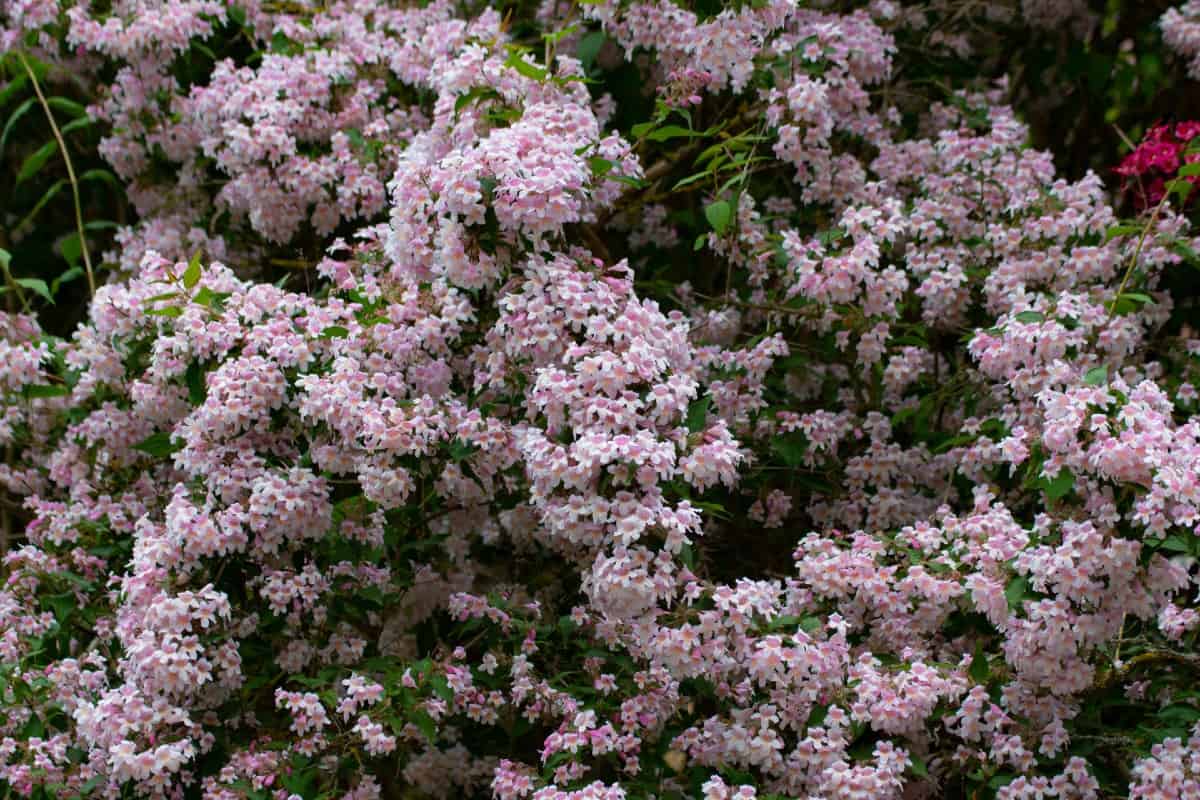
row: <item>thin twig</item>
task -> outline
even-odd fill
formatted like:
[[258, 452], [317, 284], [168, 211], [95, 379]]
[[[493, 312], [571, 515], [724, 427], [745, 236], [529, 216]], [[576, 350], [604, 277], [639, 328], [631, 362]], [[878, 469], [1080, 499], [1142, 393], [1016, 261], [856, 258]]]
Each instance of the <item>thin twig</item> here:
[[1155, 225], [1162, 210], [1170, 196], [1170, 192], [1165, 192], [1159, 203], [1155, 207], [1147, 223], [1142, 229], [1128, 267], [1109, 308], [1109, 315], [1112, 315], [1137, 265], [1146, 239], [1150, 231]]
[[35, 74], [23, 53], [18, 51], [17, 55], [29, 77], [56, 139], [65, 162], [73, 195], [76, 224], [89, 287], [89, 294], [94, 297], [96, 290], [95, 280], [84, 228], [79, 187], [65, 141], [57, 124]]

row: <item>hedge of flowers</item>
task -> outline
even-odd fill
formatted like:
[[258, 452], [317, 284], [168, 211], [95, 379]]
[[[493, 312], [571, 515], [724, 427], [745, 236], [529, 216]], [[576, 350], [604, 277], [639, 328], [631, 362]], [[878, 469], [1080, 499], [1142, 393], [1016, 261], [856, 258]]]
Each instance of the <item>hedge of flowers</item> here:
[[[1110, 175], [1058, 176], [1051, 155], [1026, 147], [1027, 130], [999, 84], [931, 85], [919, 103], [893, 94], [910, 39], [966, 53], [939, 4], [769, 1], [688, 6], [664, 0], [549, 0], [537, 6], [367, 0], [5, 0], [0, 32], [6, 60], [44, 83], [65, 72], [94, 85], [100, 148], [137, 213], [85, 267], [96, 286], [85, 321], [68, 339], [43, 333], [35, 311], [46, 288], [1, 253], [10, 304], [0, 329], [0, 481], [12, 538], [0, 590], [0, 785], [8, 796], [46, 798], [469, 798], [560, 800], [1200, 797], [1200, 573], [1200, 336], [1192, 325], [1200, 243], [1189, 219], [1200, 123], [1163, 122]], [[973, 24], [1088, 25], [1086, 2], [996, 3]], [[1200, 9], [1191, 1], [1162, 18], [1163, 40], [1186, 61], [1200, 52]]]

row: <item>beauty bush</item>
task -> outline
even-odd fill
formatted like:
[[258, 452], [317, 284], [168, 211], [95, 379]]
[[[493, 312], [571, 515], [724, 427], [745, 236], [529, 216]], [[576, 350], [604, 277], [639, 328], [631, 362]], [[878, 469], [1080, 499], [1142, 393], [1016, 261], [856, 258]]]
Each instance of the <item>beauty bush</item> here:
[[[1200, 797], [1200, 603], [1200, 335], [1193, 324], [1199, 241], [1189, 220], [1200, 122], [1161, 122], [1110, 175], [1059, 176], [1049, 153], [1034, 150], [1003, 80], [901, 83], [914, 43], [968, 60], [976, 25], [1080, 32], [1097, 23], [1085, 2], [992, 3], [977, 20], [936, 3], [759, 1], [722, 7], [616, 0], [471, 7], [450, 3], [5, 0], [0, 38], [8, 54], [77, 76], [107, 133], [99, 146], [137, 214], [110, 239], [85, 322], [67, 339], [44, 334], [31, 308], [37, 286], [10, 278], [0, 338], [0, 482], [14, 530], [0, 589], [0, 784], [10, 797], [662, 800]], [[1162, 17], [1163, 55], [1196, 63], [1200, 12], [1192, 1]]]

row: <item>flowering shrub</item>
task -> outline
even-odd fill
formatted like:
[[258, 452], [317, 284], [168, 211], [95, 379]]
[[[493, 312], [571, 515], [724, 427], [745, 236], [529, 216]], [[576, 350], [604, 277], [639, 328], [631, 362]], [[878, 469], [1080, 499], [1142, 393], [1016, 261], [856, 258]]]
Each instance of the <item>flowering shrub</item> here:
[[1192, 166], [1200, 161], [1200, 155], [1189, 143], [1200, 134], [1200, 122], [1189, 121], [1170, 125], [1159, 125], [1150, 129], [1145, 138], [1114, 170], [1124, 178], [1124, 188], [1133, 192], [1138, 207], [1143, 209], [1161, 202], [1168, 191], [1167, 182], [1171, 178], [1181, 182], [1172, 184], [1181, 191], [1184, 200], [1190, 195], [1191, 187], [1183, 184], [1195, 185], [1200, 166]]
[[[137, 213], [105, 252], [86, 320], [67, 339], [44, 333], [31, 307], [41, 288], [4, 267], [11, 306], [0, 330], [0, 476], [12, 542], [0, 591], [0, 782], [12, 796], [266, 798], [489, 797], [510, 800], [994, 797], [1004, 799], [1192, 796], [1200, 792], [1200, 711], [1196, 558], [1200, 556], [1200, 343], [1190, 297], [1173, 289], [1199, 261], [1189, 214], [1191, 123], [1156, 128], [1117, 171], [1145, 180], [1146, 213], [1122, 220], [1098, 175], [1062, 178], [1005, 99], [1006, 84], [935, 87], [917, 103], [890, 97], [915, 9], [891, 2], [804, 5], [787, 0], [689, 8], [663, 0], [466, 9], [446, 2], [15, 2], [6, 3], [0, 36], [13, 54], [96, 81], [99, 146]], [[1087, 19], [1086, 3], [1021, 3], [1035, 26]]]

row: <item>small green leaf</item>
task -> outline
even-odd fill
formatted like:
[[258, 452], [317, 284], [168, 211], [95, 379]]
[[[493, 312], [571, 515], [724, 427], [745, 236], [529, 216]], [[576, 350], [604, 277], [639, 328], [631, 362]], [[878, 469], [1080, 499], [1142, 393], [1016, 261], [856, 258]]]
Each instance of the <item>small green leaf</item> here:
[[181, 444], [177, 445], [172, 443], [170, 432], [157, 432], [132, 447], [137, 450], [156, 457], [165, 457], [183, 448]]
[[464, 460], [479, 450], [478, 446], [472, 443], [456, 438], [450, 442], [449, 451], [449, 455], [453, 461], [462, 461]]
[[39, 172], [57, 149], [56, 141], [50, 141], [26, 158], [22, 164], [15, 180], [17, 185], [31, 178]]
[[1198, 253], [1187, 243], [1181, 240], [1176, 240], [1170, 244], [1170, 249], [1183, 258], [1189, 264], [1195, 268], [1200, 269], [1200, 253]]
[[589, 165], [590, 166], [594, 177], [599, 178], [603, 177], [609, 173], [616, 166], [614, 162], [608, 159], [599, 156], [595, 156], [588, 159]]
[[798, 467], [804, 465], [804, 456], [807, 450], [808, 441], [804, 434], [799, 431], [772, 437], [770, 441], [770, 448], [777, 455], [784, 464], [790, 467]]
[[14, 129], [16, 124], [34, 105], [36, 101], [36, 97], [30, 97], [18, 106], [9, 117], [3, 130], [0, 134], [0, 154], [2, 154], [9, 136]]
[[230, 293], [224, 292], [213, 292], [206, 286], [202, 286], [192, 299], [192, 303], [219, 311], [221, 307], [221, 303], [230, 296]]
[[692, 137], [698, 137], [704, 135], [700, 133], [677, 125], [667, 125], [656, 129], [647, 134], [646, 138], [651, 141], [658, 142], [666, 141], [673, 138]]
[[1112, 226], [1106, 231], [1105, 241], [1106, 243], [1117, 237], [1132, 235], [1140, 233], [1141, 227], [1137, 225], [1125, 223]]
[[636, 139], [640, 139], [653, 130], [658, 123], [659, 120], [654, 120], [635, 124], [630, 128], [631, 135]]
[[1097, 386], [1106, 385], [1108, 378], [1108, 367], [1103, 365], [1092, 368], [1085, 373], [1083, 381], [1086, 385], [1093, 386]]
[[1185, 177], [1200, 176], [1200, 162], [1191, 162], [1183, 165], [1178, 171], [1178, 176]]
[[186, 268], [182, 277], [183, 284], [186, 289], [190, 289], [194, 288], [201, 278], [201, 253], [198, 249], [191, 258]]
[[577, 51], [577, 55], [583, 67], [585, 73], [590, 71], [603, 45], [606, 37], [602, 31], [594, 31], [587, 34], [580, 39]]
[[686, 426], [689, 432], [696, 433], [703, 429], [706, 424], [708, 412], [711, 405], [711, 396], [707, 394], [691, 402], [686, 415]]
[[548, 73], [546, 69], [539, 67], [524, 60], [519, 52], [514, 51], [509, 56], [504, 63], [504, 66], [509, 67], [515, 70], [520, 74], [531, 79], [540, 81], [545, 79]]
[[1050, 500], [1055, 501], [1060, 499], [1068, 494], [1073, 489], [1075, 479], [1070, 470], [1064, 467], [1058, 473], [1053, 479], [1046, 479], [1043, 484], [1044, 491], [1046, 495]]
[[349, 330], [343, 326], [336, 325], [326, 327], [318, 337], [325, 339], [344, 338], [349, 335]]
[[37, 278], [15, 278], [15, 283], [34, 292], [53, 305], [54, 300], [48, 286], [45, 281]]
[[431, 716], [424, 709], [416, 708], [411, 713], [411, 720], [421, 731], [426, 738], [432, 743], [436, 740], [437, 731], [435, 723]]
[[448, 702], [452, 702], [454, 697], [454, 692], [449, 686], [448, 682], [444, 674], [436, 673], [430, 677], [430, 684], [433, 691], [440, 698]]
[[108, 184], [119, 193], [123, 193], [124, 189], [120, 182], [112, 172], [106, 169], [101, 169], [97, 168], [88, 170], [79, 175], [79, 183], [95, 181], [100, 181]]
[[104, 776], [100, 775], [95, 775], [79, 787], [79, 791], [80, 795], [85, 796], [90, 794], [104, 782]]
[[986, 655], [983, 650], [982, 643], [978, 643], [976, 647], [968, 673], [971, 678], [977, 683], [985, 683], [990, 673], [990, 669]]
[[47, 385], [29, 385], [23, 388], [23, 395], [28, 398], [44, 398], [64, 396], [70, 393], [69, 388], [62, 384], [51, 384]]
[[93, 124], [93, 120], [88, 117], [79, 117], [67, 123], [60, 128], [60, 132], [64, 137], [68, 134], [80, 129], [89, 127]]
[[83, 269], [77, 265], [69, 268], [51, 282], [51, 293], [56, 295], [61, 285], [72, 281], [80, 277], [85, 274]]
[[706, 170], [701, 172], [695, 173], [682, 179], [674, 185], [673, 189], [678, 189], [696, 182], [706, 177], [712, 173], [708, 170]]
[[712, 227], [719, 235], [723, 235], [727, 229], [732, 218], [732, 208], [729, 202], [723, 201], [717, 201], [706, 206], [704, 212], [706, 218]]
[[1189, 542], [1180, 535], [1174, 535], [1164, 540], [1161, 545], [1161, 549], [1176, 552], [1186, 553], [1191, 552], [1191, 546]]
[[66, 179], [60, 179], [53, 184], [42, 196], [36, 203], [31, 211], [14, 226], [14, 230], [20, 230], [29, 226], [38, 214], [67, 184]]
[[189, 364], [185, 374], [185, 380], [188, 388], [189, 398], [190, 402], [195, 406], [200, 405], [206, 397], [207, 391], [204, 369], [200, 363], [194, 361]]
[[54, 96], [47, 99], [47, 103], [51, 108], [62, 111], [72, 117], [81, 117], [86, 115], [86, 108], [82, 104], [64, 97]]
[[1024, 576], [1016, 576], [1008, 585], [1005, 590], [1005, 596], [1010, 608], [1015, 610], [1020, 608], [1024, 599], [1030, 596], [1030, 592], [1031, 586], [1029, 580]]
[[1126, 298], [1137, 303], [1144, 305], [1152, 304], [1155, 302], [1153, 298], [1145, 294], [1137, 293], [1123, 293], [1121, 297]]
[[1181, 201], [1186, 201], [1188, 197], [1195, 187], [1195, 185], [1186, 179], [1175, 179], [1166, 184], [1167, 193], [1178, 196]]
[[1031, 310], [1027, 310], [1019, 313], [1014, 316], [1015, 320], [1026, 324], [1030, 324], [1045, 321], [1045, 316], [1040, 312]]
[[60, 244], [60, 249], [63, 257], [69, 265], [74, 266], [78, 264], [82, 257], [82, 246], [79, 234], [76, 232], [70, 234], [63, 239]]
[[28, 81], [27, 75], [21, 75], [6, 84], [3, 89], [0, 89], [0, 107], [6, 105], [12, 98], [23, 90]]

